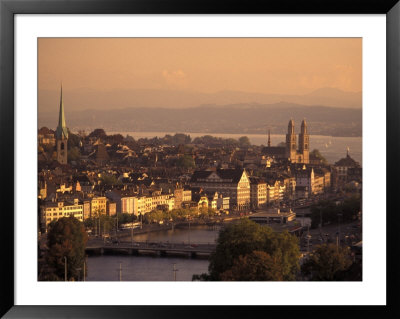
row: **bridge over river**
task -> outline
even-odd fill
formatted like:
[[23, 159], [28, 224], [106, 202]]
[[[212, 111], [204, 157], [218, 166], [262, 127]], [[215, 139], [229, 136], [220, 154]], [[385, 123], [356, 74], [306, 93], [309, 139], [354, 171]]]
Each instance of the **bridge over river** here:
[[92, 241], [87, 243], [86, 252], [89, 255], [104, 255], [108, 254], [111, 255], [115, 254], [132, 255], [140, 255], [153, 256], [168, 257], [166, 256], [197, 258], [208, 258], [215, 249], [216, 245], [214, 244], [200, 244], [192, 243], [190, 244], [186, 243], [178, 244], [180, 243], [158, 242], [137, 242], [121, 241], [117, 243], [107, 243], [96, 241]]

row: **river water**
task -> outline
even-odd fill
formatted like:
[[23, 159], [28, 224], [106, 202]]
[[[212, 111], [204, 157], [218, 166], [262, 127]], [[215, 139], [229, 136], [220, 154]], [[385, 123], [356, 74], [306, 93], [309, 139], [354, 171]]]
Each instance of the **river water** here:
[[[310, 150], [318, 149], [321, 153], [328, 161], [329, 163], [333, 164], [340, 159], [346, 156], [347, 147], [349, 149], [351, 157], [362, 164], [362, 137], [335, 137], [310, 134]], [[210, 133], [184, 133], [191, 136], [192, 139], [206, 135], [211, 135], [217, 137], [238, 139], [240, 137], [245, 135], [249, 138], [251, 143], [255, 145], [267, 145], [267, 136], [263, 134], [232, 134]], [[136, 139], [143, 138], [163, 137], [167, 134], [174, 135], [176, 132], [109, 132], [106, 134], [121, 134], [124, 136], [129, 135]], [[280, 143], [285, 141], [285, 135], [275, 135], [271, 135], [271, 145], [275, 146]]]
[[[192, 274], [199, 274], [208, 272], [208, 260], [204, 259], [191, 259], [188, 257], [161, 257], [139, 256], [109, 255], [104, 256], [91, 256], [87, 258], [88, 273], [86, 281], [118, 281], [120, 272], [120, 263], [122, 281], [173, 281], [175, 272], [177, 281], [192, 281]], [[201, 244], [214, 243], [218, 235], [219, 229], [206, 226], [191, 226], [190, 230], [186, 228], [162, 231], [152, 232], [134, 235], [134, 241], [164, 242], [177, 243], [197, 243]], [[174, 264], [177, 271], [173, 272]]]

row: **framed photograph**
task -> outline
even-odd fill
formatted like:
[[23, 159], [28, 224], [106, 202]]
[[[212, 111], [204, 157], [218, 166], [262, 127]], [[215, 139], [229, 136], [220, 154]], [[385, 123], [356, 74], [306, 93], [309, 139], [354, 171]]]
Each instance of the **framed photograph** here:
[[397, 176], [399, 120], [399, 79], [400, 5], [395, 1], [352, 1], [345, 5], [330, 0], [317, 5], [312, 1], [223, 6], [219, 4], [147, 1], [1, 1], [1, 157], [4, 201], [2, 239], [1, 313], [5, 318], [126, 317], [194, 316], [199, 317], [254, 312], [254, 306], [266, 306], [269, 313], [307, 316], [309, 311], [349, 316], [371, 313], [390, 318], [399, 315], [395, 256], [398, 240], [394, 230], [398, 222], [394, 192]]

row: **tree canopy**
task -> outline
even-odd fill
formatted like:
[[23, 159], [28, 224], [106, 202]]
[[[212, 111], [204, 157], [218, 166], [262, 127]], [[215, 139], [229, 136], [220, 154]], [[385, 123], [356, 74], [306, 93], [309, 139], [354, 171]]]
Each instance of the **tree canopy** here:
[[327, 165], [328, 165], [328, 162], [324, 156], [320, 153], [318, 149], [315, 149], [311, 151], [310, 154], [311, 155], [320, 160], [322, 164]]
[[333, 201], [329, 200], [321, 200], [316, 204], [311, 206], [310, 210], [311, 212], [311, 221], [312, 219], [311, 227], [314, 228], [318, 227], [322, 219], [323, 225], [327, 223], [339, 223], [339, 217], [341, 222], [350, 222], [356, 220], [357, 216], [361, 209], [361, 199], [359, 195], [355, 195], [351, 197], [346, 199], [341, 203], [337, 204]]
[[[260, 225], [247, 219], [242, 219], [238, 223], [230, 225], [220, 231], [215, 252], [210, 256], [209, 275], [209, 280], [295, 280], [299, 268], [299, 254], [298, 239], [294, 236], [286, 232], [281, 233], [275, 232], [269, 227]], [[262, 270], [259, 276], [254, 272], [247, 277], [243, 275], [245, 271], [255, 265]]]
[[240, 147], [241, 146], [250, 146], [251, 144], [250, 140], [247, 136], [243, 136], [238, 139]]
[[107, 136], [107, 135], [104, 130], [105, 129], [98, 128], [94, 130], [88, 135], [89, 139], [91, 137], [96, 137], [101, 139], [105, 139]]
[[179, 157], [176, 162], [176, 166], [179, 167], [187, 169], [191, 168], [195, 168], [195, 162], [192, 156], [188, 155], [184, 155], [180, 157]]
[[317, 248], [303, 265], [302, 270], [303, 275], [309, 276], [311, 280], [320, 281], [326, 281], [343, 280], [343, 273], [352, 267], [352, 262], [349, 247], [338, 247], [333, 244], [324, 244]]
[[226, 281], [283, 281], [282, 270], [279, 266], [279, 262], [277, 262], [276, 258], [271, 257], [268, 253], [261, 251], [254, 251], [247, 255], [243, 256], [239, 256], [239, 258], [234, 261], [232, 268], [229, 269], [221, 274], [221, 280]]
[[48, 252], [46, 257], [46, 261], [49, 272], [47, 278], [51, 278], [51, 280], [64, 280], [65, 270], [65, 262], [64, 257], [66, 257], [67, 263], [67, 280], [78, 280], [79, 278], [83, 278], [83, 269], [85, 257], [85, 250], [87, 239], [87, 235], [83, 223], [74, 217], [64, 217], [49, 224], [49, 228], [47, 236], [47, 240]]

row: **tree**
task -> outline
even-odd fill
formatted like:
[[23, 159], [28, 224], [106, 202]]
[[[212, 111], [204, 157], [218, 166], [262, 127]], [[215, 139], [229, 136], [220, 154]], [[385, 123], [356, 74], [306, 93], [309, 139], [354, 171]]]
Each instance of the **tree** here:
[[271, 257], [268, 253], [261, 251], [254, 251], [247, 255], [243, 256], [239, 256], [239, 258], [234, 261], [232, 268], [228, 270], [221, 274], [221, 280], [226, 281], [283, 281], [283, 272], [280, 264], [278, 258]]
[[67, 142], [68, 151], [69, 151], [76, 147], [80, 147], [81, 136], [74, 134], [68, 129], [68, 144]]
[[310, 156], [313, 156], [320, 160], [322, 164], [327, 165], [328, 165], [328, 162], [324, 156], [320, 153], [318, 149], [314, 149], [314, 150], [310, 152]]
[[83, 271], [85, 256], [85, 250], [87, 239], [87, 235], [83, 223], [71, 215], [70, 217], [64, 217], [56, 221], [49, 224], [49, 228], [47, 236], [47, 245], [49, 249], [46, 257], [46, 261], [49, 271], [48, 278], [52, 278], [56, 280], [64, 280], [65, 262], [64, 256], [66, 257], [67, 263], [67, 280], [78, 280], [79, 278], [83, 278]]
[[195, 168], [195, 162], [192, 156], [188, 155], [184, 155], [184, 156], [179, 157], [176, 162], [176, 166], [187, 169], [191, 168]]
[[309, 258], [302, 266], [302, 271], [303, 275], [308, 276], [313, 280], [318, 281], [331, 281], [340, 280], [340, 277], [342, 277], [344, 272], [348, 270], [352, 264], [351, 258], [350, 251], [348, 247], [338, 247], [333, 244], [325, 244], [318, 247]]
[[78, 147], [74, 147], [69, 150], [67, 155], [68, 157], [68, 162], [75, 161], [79, 160], [80, 158], [80, 151]]
[[123, 183], [119, 180], [118, 180], [116, 176], [111, 174], [102, 174], [102, 176], [100, 178], [100, 183], [103, 185], [110, 185], [108, 186], [115, 185], [120, 185]]
[[242, 146], [250, 146], [251, 144], [249, 138], [247, 136], [244, 136], [240, 137], [238, 141], [239, 141], [239, 145]]
[[96, 137], [101, 139], [105, 139], [107, 136], [104, 130], [105, 129], [97, 128], [88, 135], [89, 139], [91, 137]]
[[318, 227], [322, 217], [323, 224], [328, 222], [331, 223], [339, 223], [339, 214], [341, 214], [340, 221], [343, 222], [349, 222], [354, 221], [357, 217], [361, 209], [361, 199], [359, 195], [355, 195], [351, 197], [346, 199], [345, 199], [343, 203], [336, 204], [334, 201], [328, 200], [323, 200], [319, 201], [316, 205], [312, 205], [310, 209], [311, 213], [311, 227], [314, 228]]
[[[270, 227], [262, 226], [248, 219], [241, 219], [238, 223], [230, 225], [220, 231], [215, 252], [210, 256], [209, 273], [211, 280], [222, 280], [221, 275], [232, 268], [240, 256], [250, 255], [255, 251], [259, 251], [267, 253], [278, 264], [282, 271], [282, 276], [283, 280], [294, 280], [299, 269], [299, 254], [298, 239], [294, 236], [286, 232], [280, 233], [274, 233]], [[254, 260], [253, 256], [248, 260]]]

